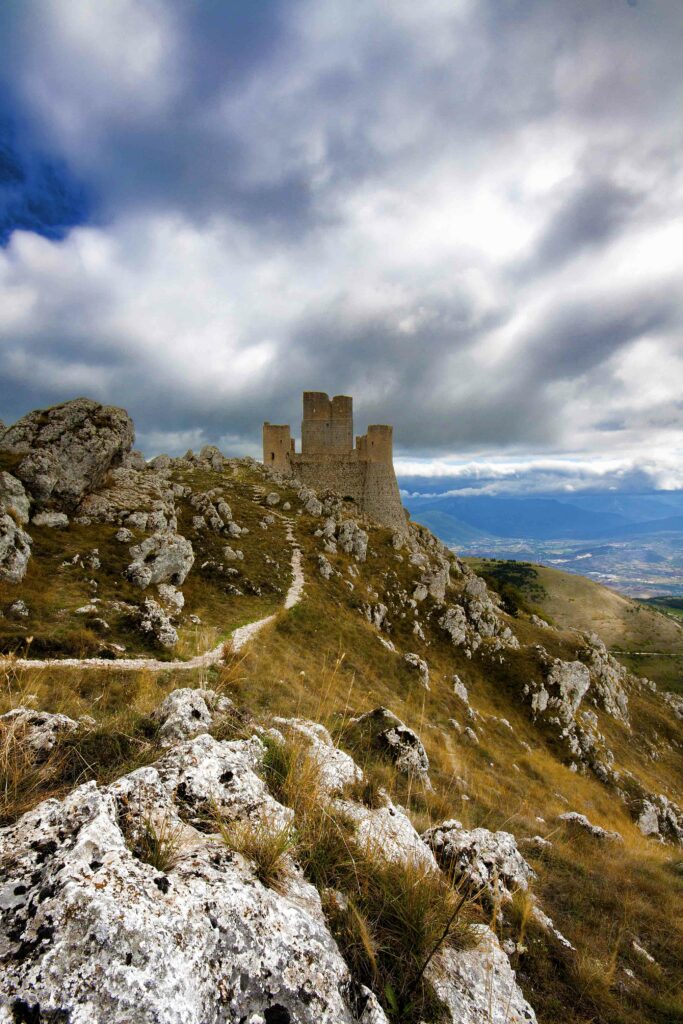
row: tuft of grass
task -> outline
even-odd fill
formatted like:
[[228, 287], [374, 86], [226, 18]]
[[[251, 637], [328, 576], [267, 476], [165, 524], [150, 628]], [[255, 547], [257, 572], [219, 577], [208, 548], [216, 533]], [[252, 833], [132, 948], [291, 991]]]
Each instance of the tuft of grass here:
[[276, 890], [281, 887], [287, 872], [286, 854], [293, 849], [296, 842], [296, 834], [289, 823], [283, 826], [268, 817], [255, 821], [227, 822], [218, 816], [217, 821], [219, 833], [223, 842], [227, 848], [244, 856], [252, 863], [256, 876], [263, 885]]
[[124, 813], [123, 831], [133, 855], [142, 861], [149, 864], [158, 871], [166, 874], [178, 863], [185, 841], [185, 830], [182, 822], [174, 821], [168, 813], [160, 817], [156, 817], [149, 813], [142, 818], [140, 825], [131, 823], [128, 817]]
[[[267, 739], [264, 774], [275, 797], [294, 809], [296, 836], [295, 857], [309, 880], [318, 888], [335, 938], [354, 976], [374, 990], [390, 1019], [414, 1024], [423, 1019], [434, 1021], [442, 1019], [439, 1003], [425, 973], [434, 956], [446, 944], [462, 948], [471, 942], [467, 917], [468, 893], [459, 893], [444, 873], [419, 860], [387, 861], [382, 852], [358, 841], [355, 824], [321, 790], [318, 765], [309, 753], [304, 738], [292, 737], [283, 743]], [[367, 797], [373, 804], [380, 792], [372, 788]], [[362, 797], [364, 784], [356, 784]]]

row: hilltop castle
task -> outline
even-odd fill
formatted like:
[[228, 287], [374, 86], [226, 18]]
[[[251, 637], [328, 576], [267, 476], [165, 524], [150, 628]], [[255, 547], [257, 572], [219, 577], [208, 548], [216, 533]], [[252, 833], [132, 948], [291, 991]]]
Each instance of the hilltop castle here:
[[366, 435], [356, 436], [354, 448], [352, 397], [336, 396], [332, 398], [322, 392], [303, 392], [302, 450], [297, 454], [289, 425], [275, 425], [265, 422], [263, 428], [263, 462], [284, 474], [291, 474], [318, 491], [331, 490], [353, 499], [363, 511], [382, 524], [402, 532], [406, 530], [406, 517], [402, 506], [393, 464], [392, 426], [386, 425], [369, 425]]

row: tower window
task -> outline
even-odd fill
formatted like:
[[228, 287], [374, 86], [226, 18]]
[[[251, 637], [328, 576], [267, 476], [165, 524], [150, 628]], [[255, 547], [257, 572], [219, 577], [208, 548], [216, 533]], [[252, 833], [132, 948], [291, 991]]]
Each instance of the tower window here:
[[271, 452], [271, 460], [275, 460], [275, 452]]

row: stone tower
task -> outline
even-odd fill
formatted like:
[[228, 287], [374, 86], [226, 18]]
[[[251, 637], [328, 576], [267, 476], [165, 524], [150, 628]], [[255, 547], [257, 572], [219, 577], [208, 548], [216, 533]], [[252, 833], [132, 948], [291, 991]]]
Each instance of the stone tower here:
[[382, 524], [400, 532], [406, 532], [406, 520], [393, 467], [393, 448], [392, 427], [388, 425], [370, 425], [365, 435], [357, 436], [354, 443], [352, 397], [336, 396], [331, 399], [325, 392], [303, 392], [302, 451], [296, 452], [289, 425], [273, 425], [267, 422], [263, 426], [263, 461], [280, 472], [294, 475], [307, 485], [319, 491], [331, 490], [354, 500], [364, 512]]

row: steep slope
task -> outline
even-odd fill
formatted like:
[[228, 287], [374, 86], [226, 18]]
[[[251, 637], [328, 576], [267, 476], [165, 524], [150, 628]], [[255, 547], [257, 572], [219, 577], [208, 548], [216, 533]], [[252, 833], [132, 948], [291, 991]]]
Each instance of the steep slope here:
[[[112, 644], [110, 665], [32, 667], [9, 658], [0, 710], [2, 820], [7, 887], [0, 896], [3, 966], [13, 985], [4, 1020], [39, 1019], [43, 999], [46, 1019], [195, 1021], [444, 1021], [486, 1024], [538, 1019], [543, 1024], [667, 1024], [683, 1020], [681, 840], [683, 835], [682, 705], [624, 670], [598, 640], [578, 631], [568, 612], [547, 627], [523, 607], [513, 608], [429, 533], [413, 524], [404, 539], [360, 516], [351, 503], [282, 481], [249, 460], [230, 460], [211, 450], [146, 466], [129, 454], [71, 508], [57, 527], [22, 520], [33, 551], [22, 580], [2, 584], [5, 646], [33, 652], [28, 636], [43, 636], [43, 653], [77, 652], [79, 622], [104, 617], [117, 640], [89, 625], [85, 655]], [[228, 643], [217, 662], [181, 671], [156, 664], [216, 647], [235, 627], [274, 615], [240, 650]], [[463, 896], [464, 929], [437, 943], [448, 922], [433, 912], [451, 904], [453, 890]], [[300, 551], [305, 584], [301, 600], [287, 609], [284, 600], [293, 580], [290, 532]], [[141, 632], [139, 622], [150, 599], [164, 611], [167, 626]], [[227, 923], [237, 914], [271, 923], [238, 938]], [[160, 938], [178, 934], [170, 980], [159, 957]], [[397, 834], [408, 837], [398, 876], [386, 865]], [[298, 967], [288, 975], [271, 936], [281, 933]], [[413, 867], [434, 855], [441, 871], [416, 881]], [[117, 666], [117, 656], [153, 656], [135, 672]], [[89, 914], [99, 924], [100, 947], [90, 948]], [[82, 1019], [72, 1009], [88, 995], [92, 1007]], [[102, 946], [115, 950], [112, 969], [103, 969]], [[77, 616], [71, 609], [87, 596], [94, 609]], [[27, 616], [8, 616], [16, 601], [25, 601]], [[272, 878], [266, 864], [282, 866], [287, 879]], [[230, 855], [212, 858], [221, 835]], [[50, 634], [60, 625], [60, 647], [49, 649]], [[100, 564], [79, 568], [96, 547]], [[320, 977], [308, 972], [324, 950]], [[41, 988], [49, 964], [55, 984]], [[338, 763], [351, 773], [334, 783]]]
[[518, 591], [518, 601], [533, 605], [538, 614], [562, 629], [576, 628], [585, 632], [595, 632], [636, 674], [647, 676], [665, 688], [683, 692], [683, 626], [672, 617], [654, 607], [621, 595], [582, 576], [539, 565], [524, 565], [528, 577], [522, 581], [517, 563], [473, 558], [467, 562], [495, 587], [511, 586]]

